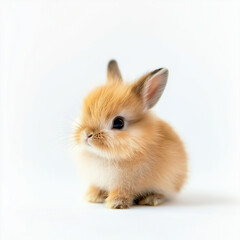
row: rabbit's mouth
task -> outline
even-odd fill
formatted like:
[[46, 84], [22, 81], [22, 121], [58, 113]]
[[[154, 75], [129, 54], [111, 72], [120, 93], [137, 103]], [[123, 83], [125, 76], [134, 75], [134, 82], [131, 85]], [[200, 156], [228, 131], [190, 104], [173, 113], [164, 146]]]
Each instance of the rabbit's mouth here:
[[85, 141], [86, 145], [91, 147], [92, 145], [91, 146], [90, 142], [88, 137]]

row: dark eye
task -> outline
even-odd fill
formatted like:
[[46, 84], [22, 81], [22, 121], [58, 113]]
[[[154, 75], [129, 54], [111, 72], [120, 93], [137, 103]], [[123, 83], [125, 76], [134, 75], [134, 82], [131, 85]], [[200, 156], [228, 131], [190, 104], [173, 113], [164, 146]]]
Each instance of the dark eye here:
[[124, 126], [124, 122], [123, 118], [119, 117], [116, 117], [113, 121], [113, 127], [111, 128], [116, 129], [122, 129]]

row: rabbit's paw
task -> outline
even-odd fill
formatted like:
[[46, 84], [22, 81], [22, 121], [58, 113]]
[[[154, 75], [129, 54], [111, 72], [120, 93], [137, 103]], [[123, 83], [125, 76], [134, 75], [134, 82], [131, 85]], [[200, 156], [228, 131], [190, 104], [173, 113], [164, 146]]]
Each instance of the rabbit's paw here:
[[124, 198], [123, 196], [123, 198], [119, 197], [119, 198], [109, 200], [107, 197], [106, 202], [106, 207], [112, 209], [126, 209], [130, 207], [132, 203], [128, 198]]
[[149, 194], [143, 197], [138, 198], [140, 199], [135, 200], [136, 204], [141, 205], [157, 206], [164, 202], [165, 199], [164, 195], [160, 194], [159, 194], [151, 193], [153, 194]]
[[94, 203], [103, 203], [107, 197], [107, 192], [98, 188], [99, 187], [91, 186], [88, 190], [85, 196], [86, 201]]
[[106, 200], [106, 207], [112, 209], [125, 209], [129, 208], [132, 205], [133, 201], [132, 195], [127, 191], [121, 190], [115, 189], [117, 190], [110, 191], [109, 194], [108, 198]]

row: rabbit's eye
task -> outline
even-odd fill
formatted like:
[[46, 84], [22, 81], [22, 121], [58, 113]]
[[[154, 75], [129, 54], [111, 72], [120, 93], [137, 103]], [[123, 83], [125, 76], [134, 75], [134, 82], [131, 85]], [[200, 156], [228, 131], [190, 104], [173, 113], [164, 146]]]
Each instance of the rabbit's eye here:
[[124, 119], [120, 117], [116, 117], [113, 121], [113, 127], [111, 128], [116, 129], [122, 129], [124, 126]]

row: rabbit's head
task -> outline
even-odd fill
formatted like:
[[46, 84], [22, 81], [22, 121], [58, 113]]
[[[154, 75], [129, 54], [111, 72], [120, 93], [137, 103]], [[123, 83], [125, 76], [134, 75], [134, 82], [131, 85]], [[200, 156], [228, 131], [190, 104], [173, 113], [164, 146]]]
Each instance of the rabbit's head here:
[[148, 139], [148, 130], [153, 121], [153, 117], [148, 110], [154, 106], [161, 96], [167, 83], [168, 71], [166, 68], [161, 68], [144, 75], [139, 79], [133, 83], [129, 84], [123, 83], [121, 75], [116, 61], [113, 60], [109, 62], [107, 70], [107, 81], [106, 85], [97, 88], [88, 95], [84, 101], [80, 122], [80, 126], [76, 129], [74, 134], [76, 142], [89, 151], [105, 159], [125, 159], [139, 153], [146, 151], [146, 146]]

